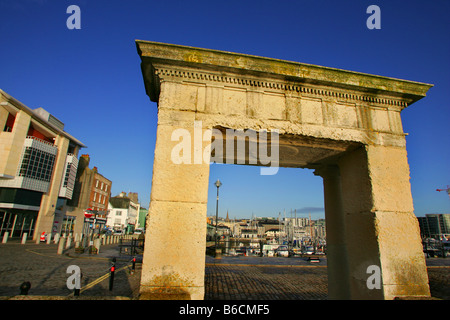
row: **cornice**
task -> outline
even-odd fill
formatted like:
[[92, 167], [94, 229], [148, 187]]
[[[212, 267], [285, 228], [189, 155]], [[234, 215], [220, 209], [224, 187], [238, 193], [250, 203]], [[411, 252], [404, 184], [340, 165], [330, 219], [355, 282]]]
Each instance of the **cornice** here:
[[361, 102], [388, 107], [403, 109], [408, 106], [408, 102], [401, 98], [383, 97], [347, 90], [338, 90], [327, 87], [310, 84], [306, 83], [302, 84], [293, 82], [281, 81], [274, 79], [265, 79], [245, 77], [237, 75], [226, 74], [218, 74], [178, 68], [155, 67], [154, 74], [159, 81], [179, 81], [189, 83], [208, 84], [215, 83], [219, 85], [242, 87], [248, 90], [255, 90], [279, 92], [289, 95], [303, 94], [315, 96], [320, 98], [339, 99], [351, 103], [356, 103]]

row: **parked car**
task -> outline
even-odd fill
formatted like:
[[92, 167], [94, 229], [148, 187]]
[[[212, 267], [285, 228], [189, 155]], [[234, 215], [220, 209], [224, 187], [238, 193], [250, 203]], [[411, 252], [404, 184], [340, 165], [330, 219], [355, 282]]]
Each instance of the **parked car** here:
[[309, 246], [305, 248], [305, 254], [310, 255], [314, 254], [314, 248], [315, 247]]
[[236, 250], [236, 255], [239, 256], [244, 256], [246, 255], [246, 251], [245, 247], [241, 247], [237, 249]]
[[284, 257], [288, 257], [289, 255], [289, 251], [287, 246], [282, 245], [280, 246], [276, 249], [276, 255], [279, 256]]

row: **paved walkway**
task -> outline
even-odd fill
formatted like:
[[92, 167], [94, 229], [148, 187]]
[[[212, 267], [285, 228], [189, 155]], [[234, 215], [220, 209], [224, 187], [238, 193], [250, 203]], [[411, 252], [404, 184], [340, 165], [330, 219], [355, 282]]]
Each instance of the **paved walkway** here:
[[327, 299], [327, 273], [326, 268], [312, 267], [313, 268], [301, 267], [294, 268], [290, 267], [256, 266], [225, 266], [217, 265], [213, 267], [207, 267], [205, 271], [206, 275], [205, 284], [205, 300], [323, 300]]
[[[52, 296], [59, 299], [70, 298], [73, 292], [67, 288], [66, 282], [68, 277], [67, 267], [71, 265], [79, 266], [83, 275], [80, 299], [84, 297], [137, 299], [139, 291], [141, 264], [137, 262], [135, 272], [131, 270], [131, 255], [119, 254], [118, 245], [102, 246], [99, 255], [75, 254], [73, 248], [62, 255], [57, 255], [57, 246], [52, 244], [32, 244], [9, 243], [0, 245], [0, 299], [6, 299], [19, 294], [19, 285], [26, 280], [31, 282], [29, 296]], [[326, 259], [321, 259], [320, 263], [311, 263], [302, 258], [224, 257], [218, 260], [207, 256], [205, 268], [205, 300], [327, 300], [327, 280]], [[435, 259], [427, 259], [432, 296], [441, 299], [450, 299], [450, 259]], [[113, 257], [117, 258], [113, 290], [109, 291], [109, 271]]]
[[[26, 281], [31, 282], [30, 296], [53, 296], [68, 297], [73, 294], [73, 290], [68, 290], [66, 282], [71, 273], [67, 273], [67, 268], [71, 265], [76, 265], [80, 267], [82, 275], [81, 284], [81, 296], [99, 296], [112, 297], [116, 296], [134, 298], [139, 289], [140, 275], [139, 269], [131, 275], [131, 256], [120, 255], [117, 245], [109, 245], [101, 247], [99, 255], [76, 254], [72, 248], [61, 255], [57, 255], [57, 245], [51, 244], [27, 244], [9, 243], [0, 245], [0, 297], [16, 296], [20, 293], [19, 286]], [[114, 277], [113, 290], [109, 291], [109, 277], [112, 257], [116, 257], [116, 271]]]

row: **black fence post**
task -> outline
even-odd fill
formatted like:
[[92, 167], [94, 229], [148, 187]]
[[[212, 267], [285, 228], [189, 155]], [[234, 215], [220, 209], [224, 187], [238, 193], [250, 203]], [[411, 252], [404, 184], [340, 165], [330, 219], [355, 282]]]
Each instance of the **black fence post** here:
[[20, 287], [20, 295], [28, 295], [28, 291], [29, 291], [31, 287], [31, 284], [28, 280], [27, 282], [23, 282]]
[[109, 291], [112, 291], [113, 287], [114, 278], [115, 266], [116, 258], [113, 258], [112, 261], [110, 271], [110, 276], [109, 287]]

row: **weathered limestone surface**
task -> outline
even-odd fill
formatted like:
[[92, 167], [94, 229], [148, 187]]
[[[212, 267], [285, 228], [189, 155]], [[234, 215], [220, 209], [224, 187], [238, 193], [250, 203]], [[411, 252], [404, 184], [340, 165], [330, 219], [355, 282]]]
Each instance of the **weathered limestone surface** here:
[[192, 113], [188, 114], [179, 113], [179, 118], [175, 115], [171, 118], [164, 108], [160, 108], [159, 113], [153, 172], [151, 200], [149, 209], [151, 213], [147, 223], [146, 246], [143, 263], [145, 270], [142, 274], [141, 285], [141, 298], [146, 299], [193, 299], [198, 300], [204, 297], [204, 268], [205, 254], [207, 194], [209, 175], [209, 163], [193, 164], [175, 164], [172, 160], [172, 152], [179, 142], [178, 140], [172, 141], [172, 133], [178, 129], [187, 130], [190, 137], [194, 137], [194, 130], [198, 130], [202, 133], [203, 129], [194, 127]]
[[[203, 291], [206, 208], [209, 161], [198, 162], [197, 145], [191, 140], [190, 163], [174, 163], [172, 153], [180, 142], [172, 139], [175, 131], [181, 129], [193, 136], [200, 130], [203, 154], [210, 154], [208, 129], [266, 130], [279, 132], [279, 166], [309, 168], [324, 178], [325, 208], [327, 221], [329, 274], [329, 293], [331, 298], [357, 299], [390, 299], [400, 296], [429, 296], [428, 282], [417, 223], [414, 218], [405, 141], [400, 114], [404, 108], [424, 97], [431, 86], [427, 84], [299, 63], [226, 52], [136, 40], [146, 91], [151, 100], [158, 103], [158, 124], [148, 228], [144, 258], [141, 293], [143, 298], [154, 299], [186, 298], [191, 299], [203, 299]], [[368, 289], [366, 282], [370, 264], [381, 268], [382, 280], [381, 289]], [[195, 128], [195, 123], [201, 123], [201, 128]]]
[[[343, 209], [345, 213], [344, 221], [346, 250], [350, 274], [350, 283], [351, 297], [359, 298], [390, 299], [402, 296], [429, 296], [428, 280], [417, 220], [414, 215], [409, 182], [409, 173], [405, 148], [378, 146], [366, 146], [340, 158], [338, 162], [340, 168]], [[380, 266], [382, 273], [382, 290], [368, 290], [366, 283], [368, 276], [366, 270], [371, 265]]]

